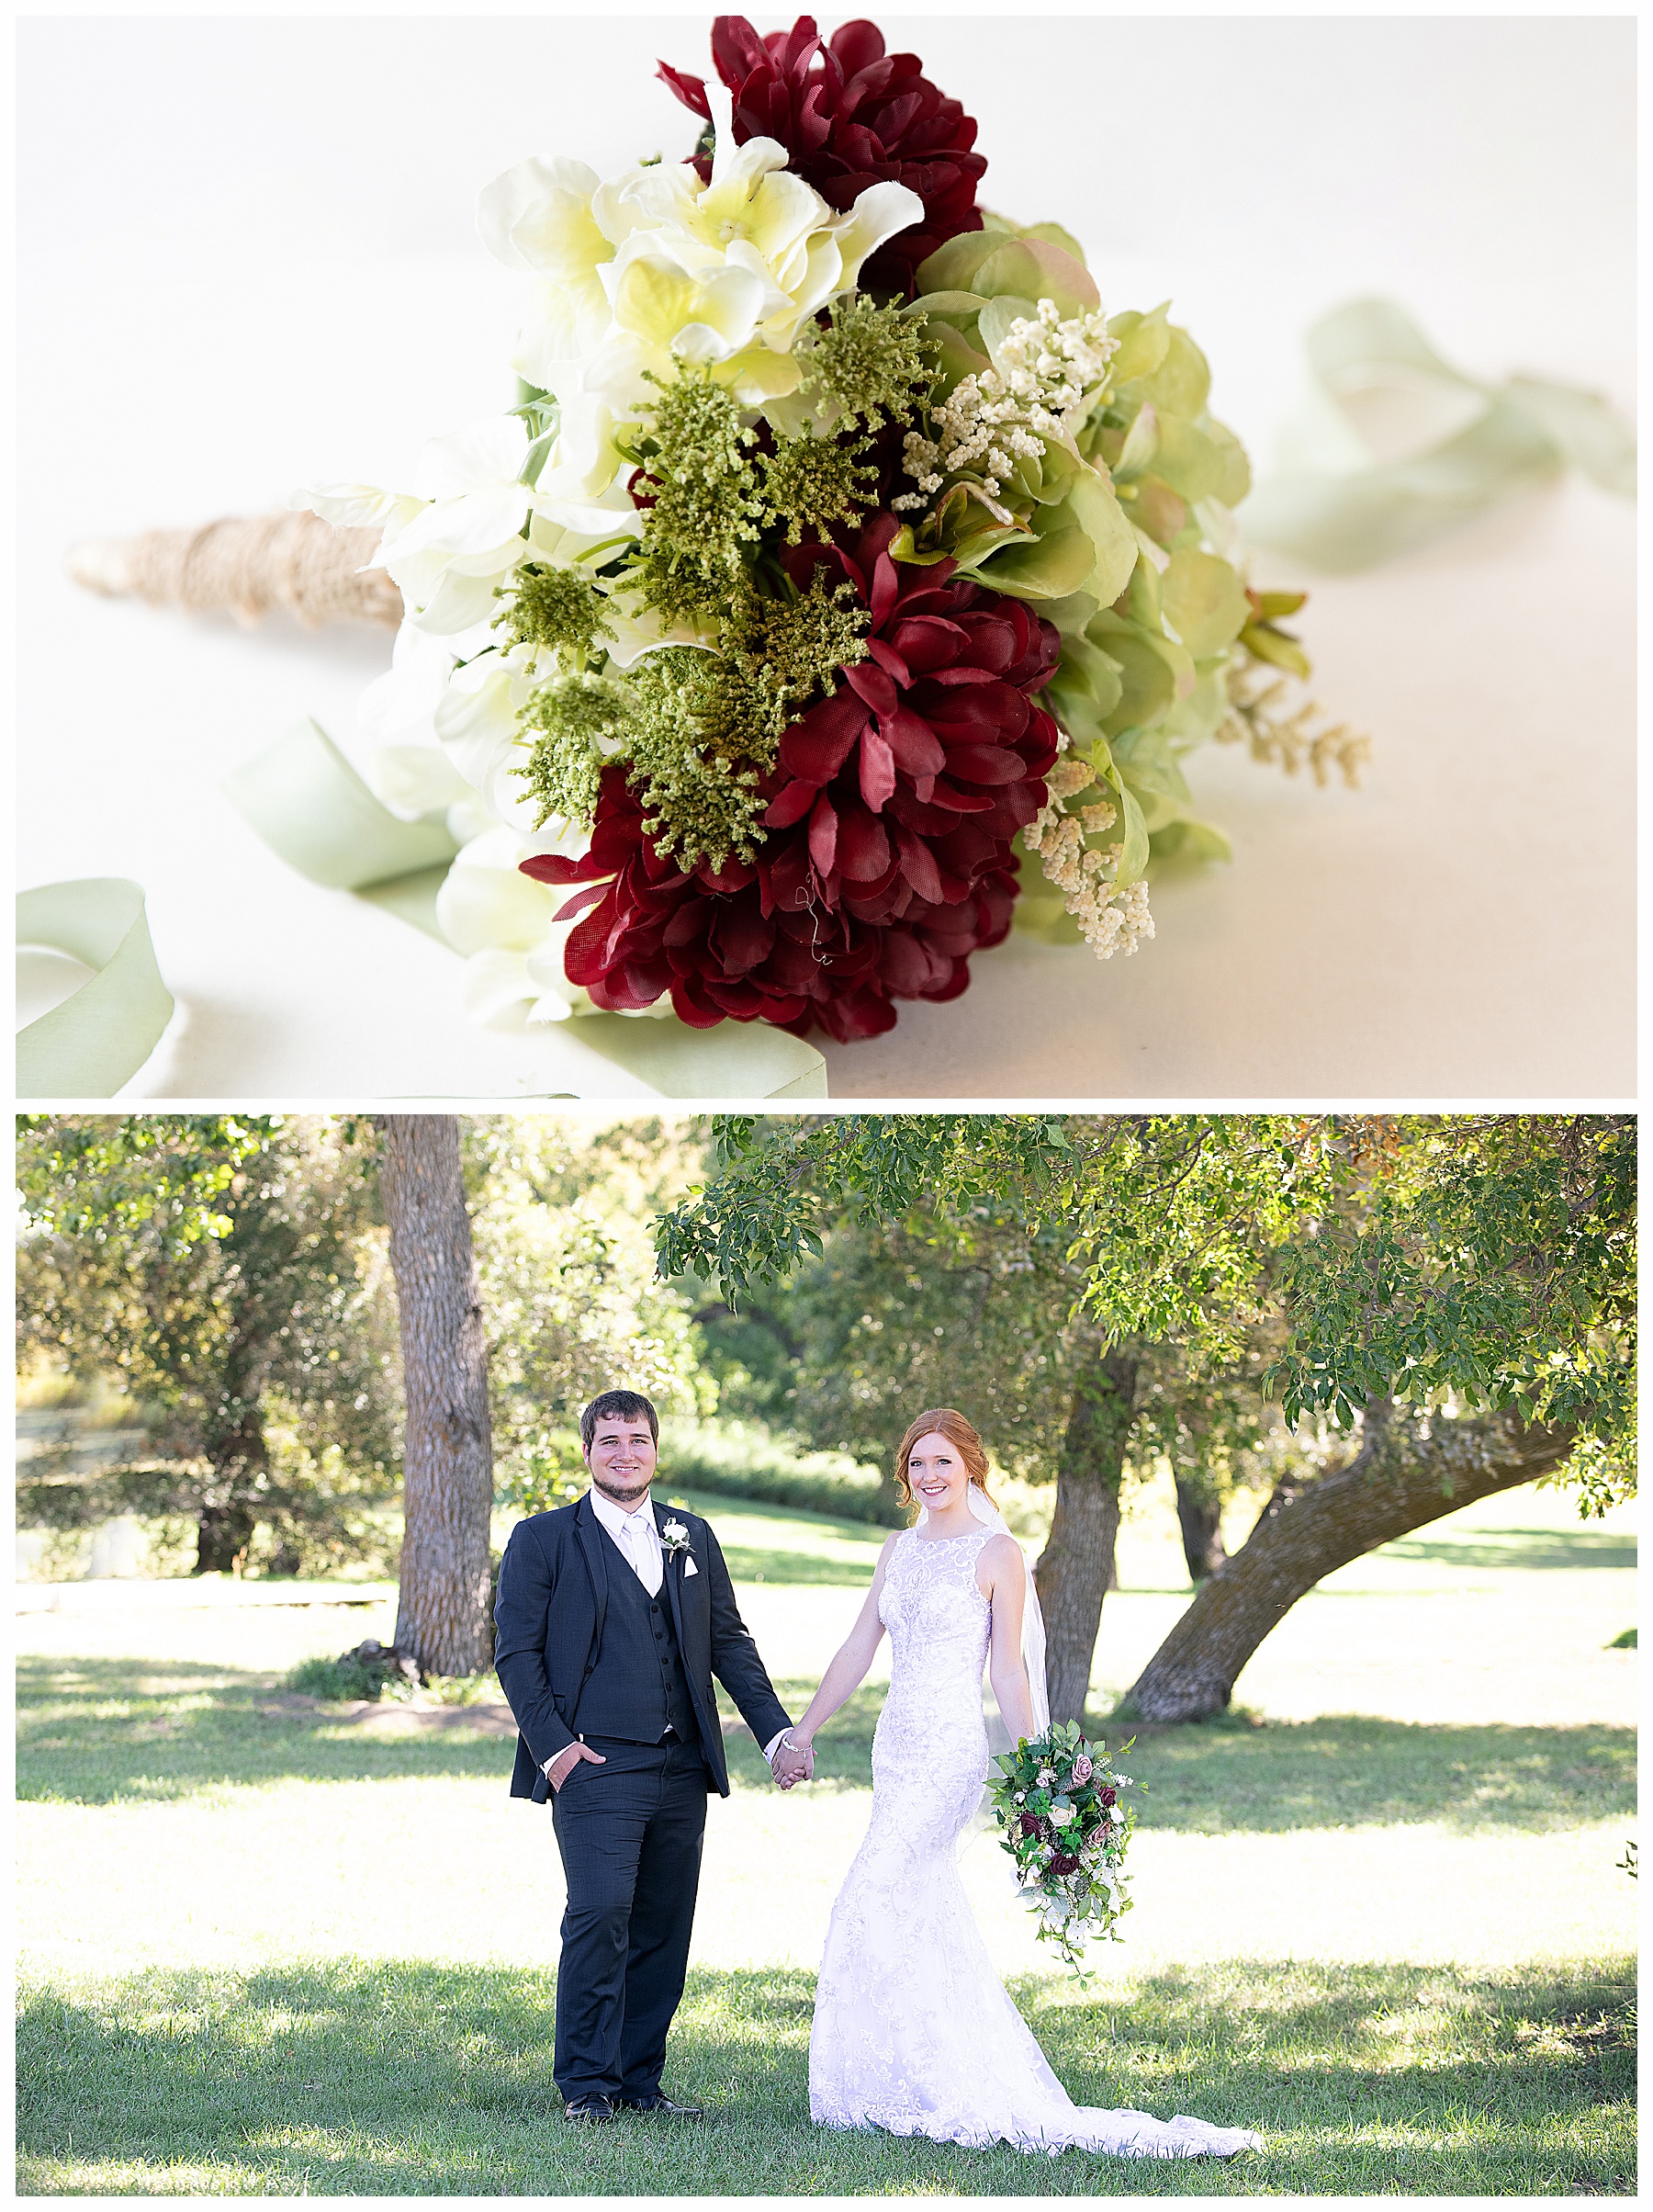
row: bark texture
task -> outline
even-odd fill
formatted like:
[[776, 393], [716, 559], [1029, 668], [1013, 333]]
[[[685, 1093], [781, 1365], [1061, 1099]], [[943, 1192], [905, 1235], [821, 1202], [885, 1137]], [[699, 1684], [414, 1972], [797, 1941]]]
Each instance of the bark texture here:
[[231, 1431], [211, 1439], [208, 1450], [213, 1474], [197, 1516], [197, 1552], [192, 1574], [241, 1572], [257, 1525], [258, 1481], [268, 1467], [268, 1451], [258, 1411], [248, 1410]]
[[1184, 1551], [1190, 1579], [1197, 1586], [1222, 1569], [1228, 1558], [1220, 1531], [1221, 1507], [1179, 1475], [1175, 1479], [1176, 1506]]
[[415, 1658], [427, 1674], [470, 1675], [487, 1666], [492, 1654], [489, 1616], [489, 1531], [493, 1483], [486, 1351], [479, 1286], [461, 1171], [457, 1120], [449, 1115], [382, 1117], [381, 1188], [390, 1231], [389, 1253], [398, 1290], [400, 1342], [405, 1382], [404, 1520], [396, 1649]]
[[1135, 1412], [1138, 1359], [1130, 1347], [1095, 1355], [1075, 1383], [1058, 1472], [1056, 1498], [1050, 1537], [1034, 1572], [1047, 1637], [1047, 1684], [1052, 1721], [1082, 1720], [1105, 1594], [1116, 1582], [1115, 1558], [1124, 1455]]
[[1347, 1465], [1305, 1486], [1280, 1485], [1246, 1543], [1200, 1589], [1130, 1693], [1121, 1710], [1147, 1722], [1203, 1720], [1227, 1706], [1241, 1669], [1293, 1604], [1327, 1574], [1359, 1556], [1483, 1496], [1530, 1482], [1556, 1469], [1573, 1449], [1577, 1433], [1569, 1428], [1523, 1426], [1513, 1415], [1435, 1424], [1425, 1437], [1386, 1399], [1367, 1406], [1360, 1449]]

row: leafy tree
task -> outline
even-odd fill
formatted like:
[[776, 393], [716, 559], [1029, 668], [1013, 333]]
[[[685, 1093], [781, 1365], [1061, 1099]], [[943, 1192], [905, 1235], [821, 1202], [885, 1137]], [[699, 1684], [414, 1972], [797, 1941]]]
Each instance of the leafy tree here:
[[83, 1379], [118, 1377], [145, 1417], [144, 1450], [86, 1481], [25, 1483], [22, 1511], [71, 1526], [122, 1511], [193, 1517], [198, 1529], [195, 1572], [230, 1571], [246, 1561], [257, 1529], [267, 1530], [276, 1569], [327, 1563], [360, 1546], [366, 1509], [391, 1491], [398, 1451], [396, 1377], [381, 1268], [371, 1234], [371, 1179], [332, 1126], [279, 1116], [27, 1116], [20, 1122], [17, 1160], [22, 1229], [17, 1262], [19, 1349]]
[[431, 1674], [468, 1675], [487, 1665], [491, 1647], [489, 1532], [496, 1503], [538, 1510], [573, 1491], [581, 1473], [577, 1425], [580, 1406], [602, 1389], [624, 1382], [671, 1405], [708, 1403], [697, 1387], [692, 1326], [682, 1300], [656, 1281], [647, 1226], [649, 1209], [681, 1192], [700, 1151], [681, 1159], [681, 1140], [658, 1126], [613, 1130], [593, 1139], [571, 1125], [527, 1116], [483, 1117], [462, 1126], [455, 1117], [426, 1114], [382, 1118], [380, 1179], [398, 1287], [407, 1404], [403, 1553], [396, 1646]]
[[[1262, 1360], [1258, 1378], [1291, 1428], [1322, 1421], [1340, 1433], [1369, 1428], [1348, 1467], [1281, 1484], [1245, 1550], [1207, 1583], [1182, 1626], [1198, 1647], [1207, 1621], [1230, 1622], [1220, 1665], [1184, 1666], [1189, 1687], [1160, 1698], [1154, 1717], [1191, 1717], [1224, 1702], [1249, 1653], [1331, 1563], [1401, 1531], [1353, 1507], [1371, 1484], [1386, 1485], [1410, 1528], [1488, 1491], [1563, 1471], [1595, 1511], [1632, 1484], [1634, 1123], [1627, 1116], [878, 1116], [873, 1114], [760, 1128], [747, 1116], [714, 1123], [714, 1172], [703, 1190], [659, 1223], [660, 1265], [721, 1280], [731, 1300], [825, 1252], [822, 1231], [835, 1220], [898, 1223], [918, 1203], [1008, 1207], [1034, 1235], [1061, 1235], [1079, 1286], [1070, 1313], [1097, 1326], [1101, 1371], [1086, 1400], [1096, 1450], [1108, 1449], [1141, 1384], [1140, 1346], [1172, 1346], [1196, 1378]], [[1102, 1556], [1082, 1508], [1068, 1528], [1060, 1484], [1057, 1516], [1040, 1571], [1040, 1588], [1084, 1587], [1073, 1619], [1099, 1616]], [[1342, 1532], [1299, 1553], [1297, 1575], [1265, 1576], [1254, 1564], [1310, 1524]], [[1052, 1711], [1074, 1711], [1072, 1669], [1052, 1694]], [[1153, 1664], [1138, 1687], [1139, 1710], [1154, 1692]]]
[[977, 1422], [1005, 1471], [1039, 1484], [1057, 1478], [1056, 1518], [1038, 1574], [1047, 1621], [1051, 1693], [1064, 1709], [1082, 1710], [1105, 1592], [1116, 1580], [1115, 1552], [1127, 1480], [1169, 1459], [1185, 1486], [1220, 1503], [1239, 1479], [1253, 1479], [1263, 1430], [1277, 1449], [1290, 1442], [1259, 1395], [1255, 1364], [1196, 1378], [1176, 1349], [1130, 1338], [1112, 1347], [1079, 1305], [1085, 1273], [1070, 1256], [1065, 1231], [1033, 1225], [1006, 1202], [979, 1199], [955, 1209], [923, 1200], [895, 1222], [856, 1221], [831, 1232], [822, 1259], [804, 1262], [786, 1292], [768, 1297], [765, 1318], [783, 1322], [792, 1349], [787, 1413], [809, 1441], [888, 1465], [894, 1439], [921, 1405], [958, 1404]]
[[657, 1277], [650, 1223], [654, 1211], [681, 1197], [703, 1164], [703, 1146], [658, 1123], [629, 1123], [592, 1134], [565, 1121], [526, 1116], [479, 1117], [465, 1130], [466, 1163], [485, 1316], [499, 1502], [538, 1511], [585, 1486], [577, 1425], [581, 1407], [604, 1388], [631, 1387], [649, 1396], [667, 1413], [710, 1413], [716, 1392], [703, 1372], [690, 1301]]

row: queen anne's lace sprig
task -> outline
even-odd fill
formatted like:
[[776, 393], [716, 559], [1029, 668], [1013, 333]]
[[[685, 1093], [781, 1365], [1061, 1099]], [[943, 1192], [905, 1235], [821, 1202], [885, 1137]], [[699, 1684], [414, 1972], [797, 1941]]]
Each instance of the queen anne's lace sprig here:
[[1100, 310], [1063, 321], [1054, 300], [1040, 299], [1035, 319], [1017, 317], [998, 349], [997, 365], [964, 378], [933, 414], [934, 438], [910, 432], [904, 441], [904, 467], [919, 489], [893, 499], [894, 509], [910, 513], [924, 507], [951, 476], [981, 468], [981, 489], [990, 500], [998, 498], [1018, 458], [1042, 458], [1042, 439], [1066, 439], [1088, 412], [1117, 346]]
[[1359, 771], [1370, 756], [1370, 739], [1344, 723], [1327, 724], [1317, 702], [1306, 697], [1288, 712], [1282, 710], [1288, 694], [1288, 680], [1251, 660], [1239, 660], [1225, 672], [1230, 711], [1212, 734], [1219, 743], [1247, 743], [1253, 759], [1265, 765], [1276, 765], [1293, 776], [1307, 763], [1316, 784], [1324, 788], [1336, 770], [1348, 788], [1358, 788]]
[[1140, 881], [1119, 888], [1114, 882], [1120, 846], [1093, 847], [1086, 840], [1111, 828], [1117, 817], [1112, 805], [1097, 801], [1070, 813], [1065, 803], [1096, 782], [1091, 764], [1069, 751], [1057, 761], [1046, 777], [1050, 802], [1023, 833], [1023, 844], [1039, 857], [1047, 878], [1065, 894], [1065, 908], [1079, 923], [1085, 939], [1101, 959], [1134, 953], [1142, 939], [1154, 936], [1146, 885]]

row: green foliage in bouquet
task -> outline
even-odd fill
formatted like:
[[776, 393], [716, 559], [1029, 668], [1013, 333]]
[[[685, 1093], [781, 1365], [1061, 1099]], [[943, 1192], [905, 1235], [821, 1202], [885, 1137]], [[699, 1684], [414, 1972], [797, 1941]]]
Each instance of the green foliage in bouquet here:
[[1023, 1901], [1040, 1916], [1038, 1940], [1054, 1942], [1083, 1986], [1088, 1981], [1082, 1957], [1084, 1944], [1103, 1937], [1119, 1941], [1116, 1923], [1130, 1906], [1122, 1868], [1136, 1818], [1134, 1809], [1119, 1805], [1119, 1792], [1132, 1784], [1130, 1777], [1114, 1770], [1104, 1744], [1090, 1746], [1075, 1721], [1056, 1724], [996, 1760], [1000, 1774], [988, 1781], [988, 1796], [999, 1825], [1001, 1845], [1016, 1863]]
[[1188, 333], [1169, 322], [1167, 305], [1106, 317], [1078, 243], [1054, 223], [1023, 228], [989, 214], [983, 231], [954, 237], [919, 266], [915, 307], [938, 338], [942, 366], [923, 430], [907, 435], [907, 468], [918, 486], [893, 502], [917, 516], [895, 545], [896, 558], [922, 563], [950, 558], [996, 591], [1035, 602], [1063, 634], [1062, 663], [1046, 698], [1069, 743], [1050, 781], [1050, 803], [1018, 841], [1042, 863], [1043, 879], [1025, 874], [1017, 926], [1051, 942], [1087, 941], [1104, 956], [1153, 932], [1141, 886], [1151, 860], [1228, 858], [1227, 840], [1197, 814], [1181, 761], [1207, 739], [1249, 739], [1254, 757], [1294, 771], [1308, 757], [1319, 780], [1335, 764], [1351, 783], [1366, 748], [1346, 730], [1311, 732], [1307, 707], [1282, 730], [1275, 684], [1262, 691], [1245, 679], [1258, 665], [1306, 678], [1307, 657], [1273, 617], [1301, 604], [1301, 594], [1252, 594], [1228, 555], [1234, 536], [1229, 513], [1250, 490], [1250, 468], [1239, 439], [1209, 412], [1209, 367]]

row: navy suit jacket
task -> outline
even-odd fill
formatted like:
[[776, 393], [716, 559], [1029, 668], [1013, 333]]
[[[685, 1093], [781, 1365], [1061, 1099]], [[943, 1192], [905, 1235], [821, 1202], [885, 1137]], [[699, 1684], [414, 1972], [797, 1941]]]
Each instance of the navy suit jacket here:
[[[576, 1740], [579, 1700], [586, 1680], [602, 1665], [602, 1636], [610, 1572], [633, 1572], [599, 1521], [588, 1495], [568, 1506], [524, 1520], [512, 1532], [501, 1562], [497, 1591], [495, 1668], [520, 1730], [511, 1794], [544, 1803], [550, 1794], [543, 1766]], [[707, 1764], [719, 1794], [729, 1795], [727, 1767], [712, 1676], [726, 1687], [760, 1746], [790, 1724], [736, 1604], [726, 1564], [709, 1524], [683, 1508], [668, 1508], [650, 1499], [658, 1528], [675, 1518], [690, 1532], [686, 1550], [667, 1551], [662, 1597], [669, 1607]], [[691, 1556], [698, 1572], [684, 1572]]]

